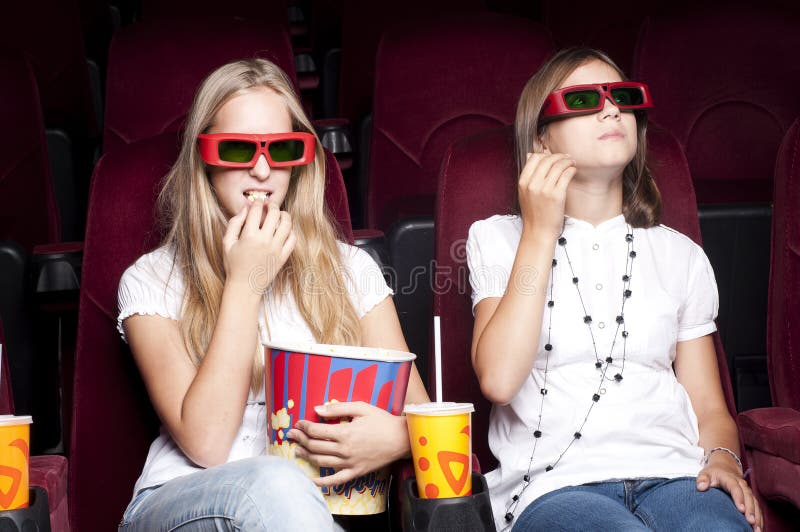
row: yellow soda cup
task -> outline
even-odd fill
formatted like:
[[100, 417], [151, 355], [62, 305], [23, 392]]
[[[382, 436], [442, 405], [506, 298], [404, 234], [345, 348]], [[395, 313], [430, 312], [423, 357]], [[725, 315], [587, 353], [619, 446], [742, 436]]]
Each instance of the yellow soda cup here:
[[9, 510], [28, 507], [29, 501], [29, 459], [30, 425], [33, 419], [29, 416], [0, 415], [0, 510]]
[[432, 402], [417, 405], [407, 404], [404, 410], [406, 415], [418, 491], [420, 498], [432, 499], [468, 496], [472, 494], [472, 473], [471, 414], [474, 410], [472, 403]]

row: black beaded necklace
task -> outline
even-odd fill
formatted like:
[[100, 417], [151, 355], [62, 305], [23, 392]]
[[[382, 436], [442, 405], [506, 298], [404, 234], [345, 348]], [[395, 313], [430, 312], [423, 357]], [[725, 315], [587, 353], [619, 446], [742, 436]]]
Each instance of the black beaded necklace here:
[[[608, 356], [602, 361], [599, 355], [592, 327], [592, 317], [587, 310], [579, 286], [579, 279], [575, 274], [567, 249], [567, 240], [563, 235], [558, 238], [558, 244], [563, 250], [583, 311], [583, 322], [588, 327], [595, 356], [595, 367], [599, 372], [599, 384], [593, 395], [584, 419], [568, 444], [553, 463], [545, 466], [545, 472], [552, 471], [574, 443], [582, 437], [582, 431], [595, 405], [606, 391], [604, 385], [607, 380], [621, 385], [625, 366], [627, 339], [629, 335], [624, 318], [625, 304], [632, 294], [630, 287], [633, 263], [636, 253], [633, 247], [634, 236], [631, 226], [627, 225], [627, 231], [625, 238], [627, 245], [625, 272], [622, 278], [623, 286], [620, 311], [616, 318], [617, 327]], [[522, 493], [533, 483], [530, 474], [538, 442], [543, 433], [541, 429], [544, 400], [548, 393], [547, 380], [550, 354], [554, 348], [551, 342], [552, 322], [552, 313], [555, 306], [554, 294], [554, 273], [559, 261], [554, 257], [552, 261], [548, 299], [547, 303], [548, 315], [547, 341], [545, 345], [545, 363], [542, 388], [540, 390], [542, 397], [536, 429], [532, 433], [533, 445], [527, 471], [522, 480], [521, 488], [514, 494], [506, 509], [505, 520], [510, 526]], [[620, 370], [612, 377], [606, 377], [613, 360], [612, 356], [620, 331], [622, 340], [622, 360]]]

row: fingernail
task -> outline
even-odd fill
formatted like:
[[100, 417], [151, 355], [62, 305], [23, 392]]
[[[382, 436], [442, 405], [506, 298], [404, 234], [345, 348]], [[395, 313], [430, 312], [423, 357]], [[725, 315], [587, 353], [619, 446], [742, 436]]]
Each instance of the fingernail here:
[[705, 482], [701, 482], [697, 484], [697, 487], [701, 489], [705, 489], [707, 487], [707, 483]]
[[533, 154], [529, 152], [527, 153], [526, 154], [526, 159], [529, 159], [532, 155]]
[[318, 405], [314, 407], [315, 411], [319, 414], [324, 414], [328, 411], [327, 410], [326, 406], [322, 405]]
[[745, 508], [744, 504], [739, 504], [738, 507], [740, 510], [744, 510]]

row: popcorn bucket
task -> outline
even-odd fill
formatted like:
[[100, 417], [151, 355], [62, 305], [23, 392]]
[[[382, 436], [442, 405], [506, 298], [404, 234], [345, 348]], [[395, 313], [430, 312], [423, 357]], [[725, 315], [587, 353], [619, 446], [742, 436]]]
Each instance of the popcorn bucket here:
[[[301, 345], [265, 345], [265, 357], [266, 401], [269, 420], [268, 435], [268, 453], [295, 461], [311, 477], [333, 475], [334, 469], [315, 466], [295, 456], [296, 443], [286, 438], [286, 433], [298, 420], [323, 421], [314, 410], [315, 406], [337, 402], [363, 401], [398, 415], [402, 412], [412, 361], [417, 357], [410, 353], [385, 349], [317, 344]], [[361, 515], [382, 513], [386, 508], [390, 468], [386, 467], [332, 487], [320, 488], [332, 514]]]

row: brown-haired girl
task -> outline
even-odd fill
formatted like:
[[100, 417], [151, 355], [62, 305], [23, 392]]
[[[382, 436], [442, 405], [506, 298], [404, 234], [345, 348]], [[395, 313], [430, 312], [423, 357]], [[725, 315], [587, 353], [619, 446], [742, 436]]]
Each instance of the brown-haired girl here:
[[719, 300], [713, 271], [702, 249], [685, 236], [659, 223], [660, 195], [645, 163], [646, 109], [653, 105], [646, 85], [628, 81], [606, 54], [582, 47], [557, 53], [527, 84], [520, 98], [515, 124], [519, 170], [517, 215], [492, 217], [472, 224], [467, 245], [475, 320], [471, 359], [483, 393], [493, 404], [488, 441], [500, 467], [487, 475], [497, 527], [524, 530], [747, 530], [761, 527], [762, 516], [741, 471], [736, 426], [726, 408], [712, 339]]

